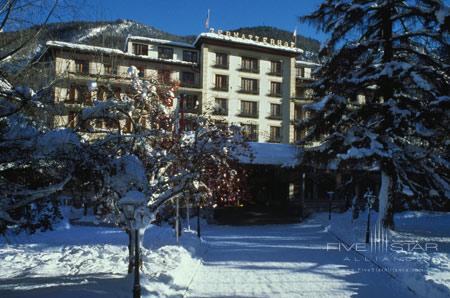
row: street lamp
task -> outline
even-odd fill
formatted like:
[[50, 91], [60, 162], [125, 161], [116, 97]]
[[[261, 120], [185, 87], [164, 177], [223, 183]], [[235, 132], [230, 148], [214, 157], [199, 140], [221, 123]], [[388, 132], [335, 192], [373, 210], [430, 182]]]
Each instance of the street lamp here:
[[332, 201], [334, 194], [334, 192], [332, 191], [331, 191], [327, 192], [327, 193], [329, 197], [329, 207], [328, 205], [329, 209], [328, 207], [329, 211], [329, 221], [331, 221], [331, 217], [332, 205]]
[[368, 245], [370, 242], [370, 225], [371, 213], [371, 209], [376, 197], [369, 188], [368, 190], [364, 196], [366, 198], [368, 207], [368, 215], [366, 231], [366, 241], [365, 241]]
[[[130, 230], [129, 239], [131, 248], [131, 236], [134, 231], [134, 246], [135, 250], [134, 255], [134, 277], [133, 298], [141, 298], [140, 276], [139, 267], [140, 262], [139, 235], [139, 229], [142, 224], [142, 220], [138, 221], [137, 215], [141, 214], [143, 218], [142, 208], [145, 204], [145, 196], [142, 192], [134, 191], [130, 191], [118, 202], [128, 223]], [[131, 273], [130, 267], [128, 272]]]

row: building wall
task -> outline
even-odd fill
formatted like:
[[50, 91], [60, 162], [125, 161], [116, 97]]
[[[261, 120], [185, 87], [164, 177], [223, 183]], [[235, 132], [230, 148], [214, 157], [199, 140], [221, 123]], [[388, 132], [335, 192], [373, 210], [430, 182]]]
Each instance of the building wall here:
[[[54, 89], [54, 96], [55, 102], [63, 103], [68, 99], [70, 86], [74, 84], [87, 86], [88, 81], [96, 81], [99, 86], [111, 85], [114, 89], [117, 85], [122, 89], [121, 96], [125, 94], [130, 82], [127, 72], [129, 67], [133, 65], [143, 70], [143, 79], [156, 78], [161, 70], [170, 71], [170, 80], [175, 81], [182, 81], [177, 93], [197, 96], [198, 108], [196, 112], [211, 115], [214, 120], [239, 125], [252, 124], [257, 126], [258, 142], [274, 141], [269, 139], [271, 127], [279, 127], [281, 131], [281, 143], [291, 143], [295, 141], [294, 113], [297, 102], [293, 100], [297, 95], [299, 78], [301, 74], [306, 79], [311, 79], [311, 66], [297, 65], [295, 58], [291, 55], [276, 51], [264, 52], [257, 49], [241, 48], [234, 44], [226, 45], [209, 44], [206, 40], [198, 50], [169, 44], [156, 44], [148, 43], [148, 57], [137, 56], [133, 57], [132, 52], [134, 41], [130, 40], [127, 46], [127, 54], [122, 55], [82, 52], [71, 49], [54, 49], [55, 73], [59, 80]], [[78, 111], [81, 105], [73, 104], [59, 110], [63, 112], [55, 118], [55, 126], [68, 125], [68, 114]], [[259, 94], [240, 93], [242, 78], [258, 79]], [[257, 103], [258, 116], [254, 118], [241, 116], [241, 101], [251, 101]], [[242, 57], [249, 57], [257, 59], [259, 63], [259, 72], [255, 73], [240, 71]], [[214, 110], [216, 98], [226, 98], [228, 102], [228, 115], [212, 115]], [[228, 75], [228, 91], [221, 91], [215, 90], [215, 75]], [[174, 51], [173, 61], [158, 59], [158, 46], [171, 47]], [[216, 60], [216, 53], [224, 53], [228, 55], [229, 67], [225, 69], [214, 67]], [[197, 51], [198, 64], [187, 63], [183, 61], [183, 50]], [[75, 60], [86, 60], [89, 64], [89, 70], [87, 74], [76, 73]], [[280, 61], [282, 65], [282, 75], [274, 75], [269, 73], [271, 69], [271, 61]], [[271, 104], [281, 104], [281, 119], [270, 118]], [[274, 96], [269, 94], [271, 90], [271, 82], [281, 82], [281, 96]], [[105, 74], [105, 64], [112, 64], [118, 69], [115, 75]], [[190, 83], [183, 82], [182, 72], [189, 72], [194, 74], [194, 81]], [[92, 99], [96, 99], [97, 93], [92, 91], [90, 95]], [[145, 41], [135, 41], [141, 44]], [[299, 67], [305, 69], [299, 72]]]
[[[270, 134], [270, 126], [282, 127], [282, 142], [288, 143], [290, 138], [289, 126], [290, 108], [290, 99], [294, 90], [292, 82], [295, 78], [295, 73], [294, 68], [295, 62], [295, 58], [280, 55], [270, 54], [231, 47], [212, 45], [203, 43], [201, 53], [201, 63], [203, 94], [203, 110], [212, 113], [216, 98], [226, 98], [228, 101], [228, 116], [214, 116], [214, 118], [225, 121], [229, 124], [251, 124], [258, 125], [258, 142], [264, 142], [268, 141]], [[241, 100], [257, 102], [258, 118], [241, 117]], [[257, 79], [259, 83], [259, 94], [246, 94], [240, 92], [242, 78]], [[246, 72], [240, 71], [242, 57], [249, 57], [258, 59], [259, 63], [259, 73]], [[228, 91], [221, 91], [215, 90], [215, 81], [216, 75], [224, 75], [228, 76]], [[215, 67], [216, 59], [216, 53], [224, 53], [228, 55], [229, 68], [225, 69]], [[279, 120], [269, 119], [270, 113], [271, 103], [277, 104], [281, 104], [283, 119]], [[282, 65], [282, 72], [281, 76], [270, 75], [271, 65], [271, 61], [281, 61]], [[271, 87], [271, 82], [280, 82], [282, 90], [281, 96], [277, 97], [269, 95]]]

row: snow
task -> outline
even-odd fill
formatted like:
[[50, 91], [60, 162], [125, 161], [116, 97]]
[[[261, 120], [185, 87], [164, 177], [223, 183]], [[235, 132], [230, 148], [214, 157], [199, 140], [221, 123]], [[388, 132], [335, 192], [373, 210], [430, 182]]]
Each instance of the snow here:
[[297, 65], [301, 65], [306, 66], [317, 67], [322, 65], [320, 64], [308, 61], [302, 60], [298, 60], [297, 58], [296, 63]]
[[133, 204], [138, 205], [143, 204], [146, 202], [146, 198], [144, 193], [137, 191], [129, 191], [120, 199], [119, 204], [125, 205], [126, 204]]
[[143, 41], [150, 43], [162, 44], [165, 45], [174, 46], [191, 48], [195, 48], [194, 45], [188, 43], [175, 41], [161, 39], [145, 37], [137, 36], [128, 36], [127, 39], [126, 44], [128, 44], [128, 40]]
[[439, 10], [437, 10], [435, 14], [437, 19], [439, 23], [443, 24], [445, 23], [445, 19], [450, 17], [450, 8], [447, 6], [443, 4]]
[[101, 53], [111, 55], [117, 55], [132, 58], [140, 57], [138, 58], [151, 61], [162, 62], [174, 63], [186, 65], [197, 65], [197, 63], [193, 62], [171, 59], [167, 59], [155, 58], [147, 56], [140, 55], [136, 55], [129, 53], [127, 53], [121, 50], [110, 48], [89, 45], [74, 43], [58, 41], [47, 41], [46, 46], [51, 47], [67, 49], [72, 49], [76, 50], [89, 52], [94, 53]]
[[[0, 297], [64, 297], [68, 298], [91, 297], [132, 297], [133, 274], [127, 275], [128, 263], [128, 238], [125, 232], [117, 228], [95, 227], [69, 226], [68, 228], [44, 233], [39, 233], [29, 236], [21, 234], [12, 239], [14, 243], [8, 244], [4, 243], [4, 238], [0, 238], [0, 261], [1, 265], [0, 276]], [[176, 245], [174, 234], [171, 228], [167, 226], [153, 227], [147, 230], [144, 239], [144, 246], [142, 250], [143, 264], [141, 272], [142, 297], [181, 297], [195, 270], [200, 262], [195, 255], [202, 253], [200, 240], [191, 232], [185, 231], [180, 239], [180, 245]]]
[[301, 152], [297, 146], [289, 144], [263, 143], [252, 142], [248, 142], [249, 146], [250, 156], [247, 154], [234, 153], [238, 159], [240, 163], [245, 164], [272, 165], [284, 167], [295, 167], [299, 165]]
[[[414, 291], [418, 297], [450, 297], [450, 228], [450, 213], [443, 212], [411, 211], [399, 213], [394, 216], [396, 231], [380, 229], [377, 224], [378, 214], [372, 210], [371, 230], [372, 234], [371, 238], [373, 245], [359, 251], [364, 257], [376, 263], [386, 271], [393, 275], [397, 280]], [[352, 220], [352, 211], [340, 214], [332, 214], [332, 220], [328, 222], [328, 214], [322, 213], [314, 216], [314, 220], [322, 222], [329, 232], [335, 234], [341, 241], [350, 245], [354, 243], [364, 244], [367, 221], [367, 211], [361, 213], [357, 219]], [[387, 249], [380, 249], [380, 243], [385, 243]], [[380, 241], [380, 234], [384, 235], [384, 242]], [[437, 245], [437, 249], [433, 249], [433, 245]], [[393, 249], [399, 246], [403, 249]], [[427, 244], [429, 248], [425, 250]]]
[[417, 297], [403, 285], [394, 280], [384, 272], [375, 272], [376, 267], [372, 263], [363, 261], [358, 262], [347, 261], [345, 257], [353, 259], [359, 256], [356, 253], [327, 249], [327, 244], [337, 242], [333, 235], [325, 231], [319, 222], [311, 221], [302, 224], [251, 226], [244, 227], [228, 226], [208, 226], [204, 231], [205, 253], [203, 257], [203, 264], [198, 268], [186, 293], [186, 297], [272, 297], [283, 298], [308, 297]]
[[[319, 214], [304, 223], [286, 225], [230, 226], [204, 225], [202, 229], [203, 239], [199, 240], [192, 232], [185, 230], [180, 239], [180, 245], [176, 245], [173, 230], [167, 226], [153, 226], [146, 231], [142, 248], [143, 262], [141, 277], [144, 297], [297, 297], [449, 297], [450, 257], [450, 214], [434, 212], [406, 212], [396, 216], [398, 232], [391, 232], [387, 235], [399, 241], [434, 241], [439, 243], [439, 251], [429, 253], [417, 251], [395, 253], [408, 255], [413, 261], [397, 263], [397, 270], [385, 270], [385, 264], [371, 256], [364, 257], [361, 253], [338, 246], [340, 239], [348, 241], [359, 240], [364, 236], [366, 214], [362, 214], [352, 225], [351, 213], [332, 214], [332, 220], [329, 224], [327, 214]], [[0, 297], [131, 297], [133, 275], [127, 275], [127, 235], [118, 228], [70, 226], [66, 224], [54, 231], [27, 236], [22, 234], [9, 239], [13, 242], [8, 244], [0, 237], [0, 262], [2, 266], [0, 273]]]

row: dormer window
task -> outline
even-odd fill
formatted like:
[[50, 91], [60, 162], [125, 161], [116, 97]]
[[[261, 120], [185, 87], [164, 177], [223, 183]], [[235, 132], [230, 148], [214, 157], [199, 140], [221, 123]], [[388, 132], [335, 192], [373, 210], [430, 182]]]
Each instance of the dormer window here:
[[173, 48], [163, 47], [158, 47], [158, 58], [163, 59], [173, 59], [173, 52], [174, 54]]
[[137, 55], [148, 56], [148, 45], [144, 44], [134, 43], [132, 45], [133, 54]]
[[195, 62], [194, 63], [198, 62], [197, 56], [197, 52], [193, 51], [185, 50], [183, 50], [183, 61], [191, 62]]

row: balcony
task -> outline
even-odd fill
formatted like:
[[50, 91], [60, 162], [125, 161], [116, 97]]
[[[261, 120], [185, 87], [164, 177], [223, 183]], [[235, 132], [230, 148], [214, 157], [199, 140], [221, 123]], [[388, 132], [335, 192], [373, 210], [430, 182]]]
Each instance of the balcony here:
[[221, 64], [215, 63], [217, 64], [212, 65], [213, 68], [224, 69], [228, 70], [229, 68], [229, 64]]
[[180, 87], [189, 88], [201, 88], [199, 83], [198, 83], [194, 81], [181, 81], [180, 83]]
[[267, 96], [272, 97], [276, 97], [280, 98], [282, 97], [282, 93], [280, 92], [271, 92], [267, 94]]
[[228, 85], [222, 86], [217, 86], [217, 85], [213, 87], [212, 90], [218, 91], [222, 91], [227, 92], [229, 91], [229, 87]]
[[271, 120], [282, 120], [282, 116], [281, 114], [277, 115], [273, 115], [271, 114], [267, 116], [266, 119]]
[[242, 72], [251, 73], [259, 74], [260, 72], [259, 68], [244, 68], [240, 67], [242, 68], [238, 68], [238, 71]]
[[254, 89], [250, 90], [239, 88], [241, 89], [237, 92], [245, 94], [259, 95], [259, 89]]
[[228, 110], [226, 109], [215, 109], [212, 113], [213, 115], [218, 116], [228, 116]]
[[271, 143], [281, 143], [281, 136], [276, 136], [272, 137], [271, 135], [267, 141]]
[[282, 72], [281, 71], [277, 72], [269, 71], [271, 72], [267, 72], [267, 75], [271, 76], [275, 76], [280, 77], [282, 76]]
[[255, 118], [255, 119], [259, 118], [259, 114], [258, 113], [254, 113], [240, 112], [241, 113], [237, 114], [237, 116], [245, 118]]

